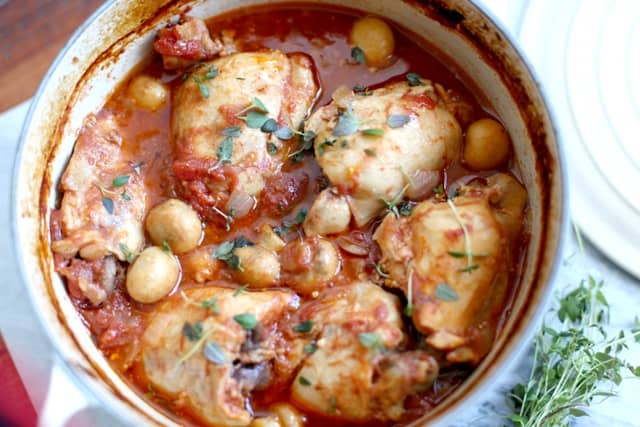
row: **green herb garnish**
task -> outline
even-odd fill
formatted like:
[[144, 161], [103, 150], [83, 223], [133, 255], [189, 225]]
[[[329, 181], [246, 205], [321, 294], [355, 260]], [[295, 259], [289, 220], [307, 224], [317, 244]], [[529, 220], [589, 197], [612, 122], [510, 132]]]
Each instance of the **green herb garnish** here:
[[325, 139], [325, 141], [324, 141], [318, 145], [318, 154], [320, 155], [324, 154], [326, 147], [334, 146], [336, 142], [336, 140], [335, 139], [331, 140]]
[[373, 332], [367, 333], [361, 333], [357, 336], [361, 344], [368, 348], [375, 349], [381, 349], [385, 346], [383, 342], [379, 335]]
[[374, 128], [369, 128], [362, 130], [362, 132], [365, 135], [370, 136], [374, 136], [379, 137], [384, 135], [384, 131], [382, 129]]
[[394, 128], [398, 128], [403, 126], [410, 122], [410, 116], [402, 114], [393, 114], [388, 117], [387, 122], [386, 122], [389, 127]]
[[214, 314], [220, 314], [220, 309], [217, 302], [218, 302], [218, 298], [214, 297], [213, 297], [208, 300], [206, 300], [202, 301], [200, 305], [202, 308], [211, 310]]
[[300, 376], [299, 379], [299, 383], [304, 386], [310, 386], [312, 384], [306, 377], [302, 376]]
[[408, 73], [406, 76], [407, 81], [410, 87], [411, 86], [419, 86], [423, 85], [420, 75], [416, 73]]
[[112, 199], [108, 197], [104, 196], [102, 198], [102, 204], [105, 209], [109, 214], [113, 214], [114, 210], [114, 203]]
[[246, 284], [237, 288], [232, 295], [232, 297], [236, 297], [244, 293], [248, 289], [248, 285]]
[[119, 243], [119, 247], [125, 258], [128, 263], [132, 263], [135, 257], [135, 255], [125, 243]]
[[238, 126], [228, 126], [224, 128], [219, 132], [224, 136], [231, 137], [236, 137], [240, 136], [241, 132], [241, 128]]
[[351, 49], [351, 56], [353, 60], [360, 64], [365, 64], [366, 60], [364, 52], [360, 47], [356, 46]]
[[447, 284], [443, 282], [438, 284], [435, 291], [435, 295], [439, 300], [449, 302], [458, 300], [458, 295], [456, 291], [451, 287]]
[[354, 134], [358, 129], [360, 125], [360, 120], [352, 113], [351, 108], [344, 110], [340, 111], [337, 118], [337, 123], [335, 127], [332, 132], [332, 136], [348, 136]]
[[246, 330], [250, 330], [254, 329], [257, 325], [257, 319], [254, 314], [248, 313], [236, 314], [233, 318], [242, 328]]
[[396, 196], [392, 200], [381, 199], [384, 204], [386, 205], [386, 209], [393, 214], [397, 218], [399, 218], [400, 214], [398, 207], [399, 204], [402, 200], [406, 191], [410, 184], [406, 184]]
[[231, 269], [242, 271], [242, 266], [240, 265], [240, 261], [238, 257], [234, 252], [235, 249], [246, 246], [251, 246], [254, 244], [247, 240], [243, 235], [234, 240], [225, 242], [219, 245], [214, 251], [212, 255], [213, 259], [218, 259], [225, 262]]
[[208, 87], [204, 84], [200, 77], [193, 75], [192, 77], [193, 81], [197, 84], [201, 94], [203, 98], [207, 99], [210, 95]]
[[189, 323], [191, 322], [185, 322], [182, 329], [182, 333], [188, 340], [193, 342], [198, 340], [202, 337], [203, 333], [203, 328], [201, 322]]
[[218, 365], [222, 365], [227, 363], [227, 359], [224, 353], [217, 343], [213, 342], [208, 342], [204, 348], [204, 354], [207, 360]]
[[307, 333], [311, 331], [313, 327], [313, 322], [310, 320], [306, 320], [298, 324], [293, 327], [294, 331], [301, 333]]
[[115, 177], [112, 181], [112, 187], [117, 188], [121, 187], [125, 185], [129, 182], [130, 176], [128, 175], [122, 175]]
[[318, 347], [316, 343], [312, 343], [305, 345], [303, 348], [303, 352], [307, 354], [313, 354], [318, 348]]

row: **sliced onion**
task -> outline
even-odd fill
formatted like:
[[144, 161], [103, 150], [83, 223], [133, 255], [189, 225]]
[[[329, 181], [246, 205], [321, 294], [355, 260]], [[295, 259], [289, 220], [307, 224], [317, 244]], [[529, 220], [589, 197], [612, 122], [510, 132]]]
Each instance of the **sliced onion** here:
[[369, 248], [361, 245], [363, 244], [355, 240], [350, 236], [339, 236], [336, 240], [336, 242], [340, 248], [349, 253], [354, 255], [361, 256], [366, 256], [369, 252]]
[[233, 212], [233, 218], [241, 218], [247, 215], [252, 209], [255, 203], [254, 198], [248, 194], [244, 192], [236, 190], [232, 192], [226, 205], [226, 211], [229, 213]]
[[440, 173], [437, 171], [422, 170], [424, 171], [418, 171], [412, 178], [409, 186], [406, 192], [406, 196], [414, 200], [424, 199], [430, 195], [434, 187], [436, 187], [440, 181]]

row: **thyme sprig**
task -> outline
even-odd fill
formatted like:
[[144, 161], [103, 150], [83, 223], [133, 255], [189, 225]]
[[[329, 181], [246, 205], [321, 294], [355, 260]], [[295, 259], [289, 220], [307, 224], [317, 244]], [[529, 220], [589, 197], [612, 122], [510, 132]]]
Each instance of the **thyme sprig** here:
[[452, 211], [456, 220], [460, 226], [463, 231], [465, 242], [465, 252], [467, 260], [467, 267], [462, 270], [464, 272], [471, 272], [479, 267], [473, 263], [473, 259], [472, 244], [470, 236], [468, 229], [466, 225], [462, 219], [452, 199], [447, 198], [447, 203]]
[[559, 298], [559, 308], [554, 311], [561, 326], [558, 330], [547, 324], [542, 326], [535, 339], [535, 346], [533, 368], [526, 383], [517, 384], [512, 390], [510, 397], [514, 405], [514, 413], [507, 418], [517, 427], [569, 426], [569, 418], [587, 415], [584, 409], [598, 398], [604, 399], [615, 395], [615, 386], [620, 384], [625, 373], [631, 376], [640, 377], [640, 366], [633, 366], [621, 358], [621, 351], [627, 348], [628, 338], [640, 339], [640, 330], [632, 330], [629, 335], [621, 331], [610, 339], [604, 328], [609, 318], [609, 305], [602, 291], [603, 283], [589, 276], [587, 280], [583, 280], [576, 289]]

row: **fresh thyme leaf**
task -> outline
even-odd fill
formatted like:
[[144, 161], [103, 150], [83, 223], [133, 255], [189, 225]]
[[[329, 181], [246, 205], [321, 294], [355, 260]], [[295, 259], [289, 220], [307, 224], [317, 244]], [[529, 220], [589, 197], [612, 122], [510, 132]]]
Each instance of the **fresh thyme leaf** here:
[[214, 251], [212, 255], [213, 258], [216, 259], [224, 260], [231, 255], [234, 248], [234, 241], [226, 241], [219, 245]]
[[236, 297], [245, 292], [248, 287], [249, 286], [245, 284], [236, 289], [232, 295], [234, 297]]
[[277, 153], [278, 152], [278, 148], [273, 142], [269, 142], [267, 145], [267, 149], [269, 153], [269, 154], [273, 155]]
[[389, 127], [394, 128], [398, 128], [403, 126], [409, 123], [410, 119], [411, 119], [409, 115], [399, 114], [393, 114], [388, 117], [387, 122], [386, 122]]
[[359, 84], [358, 84], [353, 87], [353, 90], [357, 95], [362, 96], [370, 96], [373, 94], [372, 93], [368, 88], [363, 86]]
[[243, 119], [249, 128], [259, 129], [270, 119], [264, 113], [255, 111], [249, 111]]
[[122, 199], [127, 200], [125, 201], [130, 201], [131, 199], [130, 195], [125, 191], [127, 190], [123, 190], [121, 194], [120, 194]]
[[635, 342], [640, 343], [640, 319], [636, 316], [634, 320], [634, 326], [631, 330], [632, 334], [634, 338]]
[[[465, 252], [459, 251], [447, 251], [448, 254], [454, 258], [463, 258], [467, 255]], [[472, 256], [478, 258], [482, 258], [487, 256], [487, 254], [481, 253], [479, 254], [473, 253]]]
[[313, 322], [310, 320], [306, 320], [298, 324], [293, 327], [294, 331], [301, 333], [307, 333], [311, 331], [313, 327]]
[[399, 205], [399, 215], [407, 217], [411, 215], [413, 209], [413, 205], [408, 201], [402, 201]]
[[361, 344], [368, 348], [375, 349], [381, 349], [385, 346], [383, 342], [379, 335], [373, 332], [366, 333], [361, 333], [357, 336]]
[[249, 240], [244, 236], [241, 235], [234, 240], [234, 249], [237, 248], [245, 247], [250, 246], [254, 246], [255, 244]]
[[182, 329], [182, 333], [188, 340], [193, 342], [198, 340], [202, 337], [203, 333], [203, 328], [201, 322], [189, 323], [191, 322], [185, 322]]
[[[316, 134], [315, 132], [311, 130], [308, 130], [304, 132], [302, 136], [303, 142], [306, 144], [313, 144]], [[311, 148], [311, 146], [308, 147]]]
[[228, 126], [224, 128], [223, 128], [221, 132], [220, 133], [225, 136], [230, 137], [236, 137], [240, 136], [241, 132], [241, 128], [238, 126]]
[[365, 64], [366, 60], [364, 52], [360, 47], [356, 46], [351, 49], [351, 56], [353, 60], [360, 64]]
[[166, 240], [162, 242], [162, 248], [163, 252], [167, 253], [168, 254], [172, 254], [172, 251], [170, 246]]
[[302, 376], [300, 376], [299, 379], [299, 383], [304, 386], [308, 386], [312, 385], [312, 384], [306, 377]]
[[443, 195], [444, 193], [444, 188], [442, 184], [441, 184], [437, 186], [433, 189], [434, 194], [439, 195]]
[[216, 155], [218, 156], [218, 160], [223, 163], [230, 163], [231, 161], [233, 150], [233, 138], [230, 136], [226, 136], [221, 142], [218, 147], [216, 151]]
[[242, 328], [246, 330], [250, 330], [254, 329], [257, 325], [257, 319], [254, 314], [248, 313], [236, 314], [233, 318]]
[[411, 86], [419, 86], [423, 85], [420, 75], [416, 73], [408, 73], [406, 76], [407, 81], [410, 87]]
[[371, 136], [382, 136], [384, 135], [384, 131], [382, 129], [374, 128], [369, 128], [362, 130], [362, 132], [364, 135]]
[[465, 273], [469, 273], [480, 268], [481, 267], [477, 264], [473, 264], [459, 270], [461, 272]]
[[284, 220], [282, 226], [276, 227], [273, 229], [275, 233], [281, 235], [286, 234], [296, 229], [303, 223], [306, 218], [307, 214], [307, 208], [302, 208], [291, 221], [287, 220]]
[[114, 210], [114, 203], [112, 199], [108, 197], [104, 196], [102, 198], [102, 202], [103, 206], [105, 209], [109, 214], [113, 214]]
[[207, 72], [204, 76], [205, 81], [206, 80], [210, 80], [214, 78], [219, 74], [219, 70], [214, 68], [211, 66], [210, 65]]
[[448, 251], [447, 253], [451, 256], [455, 258], [463, 258], [467, 255], [466, 254], [465, 252], [455, 251]]
[[282, 140], [288, 140], [292, 138], [294, 134], [294, 132], [288, 127], [284, 126], [279, 128], [274, 132], [274, 135], [278, 138]]
[[302, 208], [297, 214], [295, 218], [294, 219], [294, 225], [298, 225], [303, 223], [306, 218], [307, 214], [307, 210], [306, 208]]
[[333, 129], [332, 134], [334, 136], [348, 136], [354, 134], [358, 129], [360, 125], [360, 120], [348, 109], [346, 110], [342, 110], [338, 115], [336, 127]]
[[325, 154], [324, 153], [326, 148], [324, 147], [330, 146], [334, 146], [337, 140], [333, 139], [333, 140], [324, 139], [326, 140], [324, 141], [318, 145], [318, 151], [319, 155]]
[[262, 132], [268, 133], [272, 133], [278, 130], [278, 125], [275, 119], [271, 118], [270, 118], [262, 124], [261, 128], [260, 128]]
[[[214, 326], [205, 332], [200, 334], [201, 336], [185, 354], [177, 361], [177, 365], [180, 365], [193, 356], [202, 345], [209, 336], [216, 330], [217, 330], [217, 326]], [[183, 331], [184, 333], [184, 328]]]
[[265, 105], [259, 98], [255, 97], [254, 98], [252, 104], [251, 104], [253, 109], [254, 108], [265, 113], [269, 113], [269, 111]]
[[317, 344], [313, 343], [310, 343], [303, 347], [303, 352], [307, 354], [313, 354], [318, 348]]
[[400, 215], [399, 209], [398, 211], [398, 206], [402, 200], [406, 191], [410, 184], [407, 184], [394, 198], [390, 200], [382, 199], [380, 200], [386, 205], [386, 209], [393, 214], [398, 219]]
[[124, 255], [126, 260], [128, 263], [132, 263], [135, 257], [133, 253], [130, 249], [126, 244], [121, 242], [120, 244], [119, 242], [119, 247], [121, 251]]
[[218, 365], [222, 365], [227, 363], [227, 359], [224, 353], [217, 343], [213, 342], [208, 342], [204, 348], [204, 354], [207, 360]]
[[130, 176], [128, 175], [122, 175], [115, 177], [112, 182], [112, 187], [117, 188], [121, 187], [125, 185], [129, 182]]
[[194, 82], [197, 84], [201, 94], [205, 99], [210, 97], [210, 93], [208, 87], [202, 82], [201, 78], [195, 75], [192, 76]]
[[219, 298], [213, 297], [208, 300], [205, 300], [201, 302], [201, 307], [206, 309], [210, 309], [214, 314], [220, 314], [220, 309], [217, 303], [218, 299]]
[[459, 297], [456, 291], [451, 287], [447, 284], [443, 282], [438, 284], [435, 291], [435, 295], [439, 300], [448, 302], [457, 301]]

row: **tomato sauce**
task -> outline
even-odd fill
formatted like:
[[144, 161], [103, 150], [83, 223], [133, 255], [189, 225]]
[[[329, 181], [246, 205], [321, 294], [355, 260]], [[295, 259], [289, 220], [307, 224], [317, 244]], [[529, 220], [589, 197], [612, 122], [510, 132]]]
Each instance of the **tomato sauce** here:
[[[354, 22], [361, 14], [345, 9], [306, 6], [281, 5], [242, 9], [208, 20], [208, 27], [212, 34], [234, 29], [239, 51], [251, 51], [266, 48], [279, 49], [286, 53], [303, 52], [313, 57], [321, 90], [314, 109], [330, 102], [333, 91], [343, 85], [373, 89], [389, 82], [403, 80], [407, 72], [415, 72], [454, 91], [461, 101], [472, 108], [466, 113], [469, 121], [493, 115], [487, 102], [467, 81], [464, 74], [442, 60], [442, 55], [426, 42], [400, 27], [393, 25], [396, 48], [391, 66], [378, 70], [369, 70], [367, 66], [350, 63], [349, 33]], [[134, 165], [142, 170], [149, 196], [148, 207], [177, 195], [177, 183], [172, 171], [171, 120], [171, 103], [167, 102], [159, 111], [151, 112], [135, 108], [127, 94], [127, 81], [123, 83], [96, 117], [115, 114], [123, 141], [122, 149]], [[308, 209], [316, 196], [327, 184], [313, 156], [308, 154], [300, 162], [288, 162], [279, 175], [269, 179], [257, 208], [244, 218], [236, 220], [229, 231], [223, 219], [206, 223], [203, 246], [216, 244], [242, 235], [254, 240], [262, 224], [267, 223], [275, 227], [293, 223], [293, 231], [285, 236], [289, 240], [297, 237], [296, 215], [303, 209]], [[73, 300], [95, 336], [98, 344], [123, 376], [170, 416], [189, 420], [190, 416], [173, 402], [152, 389], [139, 369], [132, 369], [138, 338], [155, 306], [138, 304], [130, 300], [121, 282], [105, 304], [97, 309]], [[380, 250], [372, 239], [375, 223], [335, 238], [366, 248], [366, 256], [355, 256], [342, 250], [342, 271], [332, 283], [336, 286], [375, 274], [374, 265], [380, 257]], [[405, 417], [396, 425], [401, 425], [429, 411], [457, 387], [471, 373], [468, 367], [445, 368], [431, 389], [407, 399]], [[133, 73], [131, 77], [141, 72], [161, 79], [173, 87], [182, 83], [179, 72], [164, 72], [160, 56], [154, 53], [150, 60]], [[474, 172], [457, 160], [446, 170], [442, 171], [441, 182], [446, 188], [460, 179], [466, 182], [495, 172]], [[253, 395], [252, 405], [258, 415], [270, 402], [287, 399], [286, 390], [271, 390]], [[183, 264], [181, 290], [197, 285], [193, 279], [197, 272]], [[109, 331], [109, 339], [118, 344], [123, 343], [114, 336], [122, 333], [127, 342], [123, 345], [109, 345], [101, 333], [110, 322], [119, 325]], [[217, 283], [233, 283], [233, 279], [219, 260]], [[307, 416], [307, 426], [325, 426], [328, 420]], [[511, 271], [511, 283], [517, 283], [519, 270], [516, 265]], [[503, 170], [517, 176], [512, 160]], [[508, 305], [493, 321], [497, 324]], [[332, 425], [342, 425], [332, 419]], [[56, 218], [51, 218], [55, 228]]]

